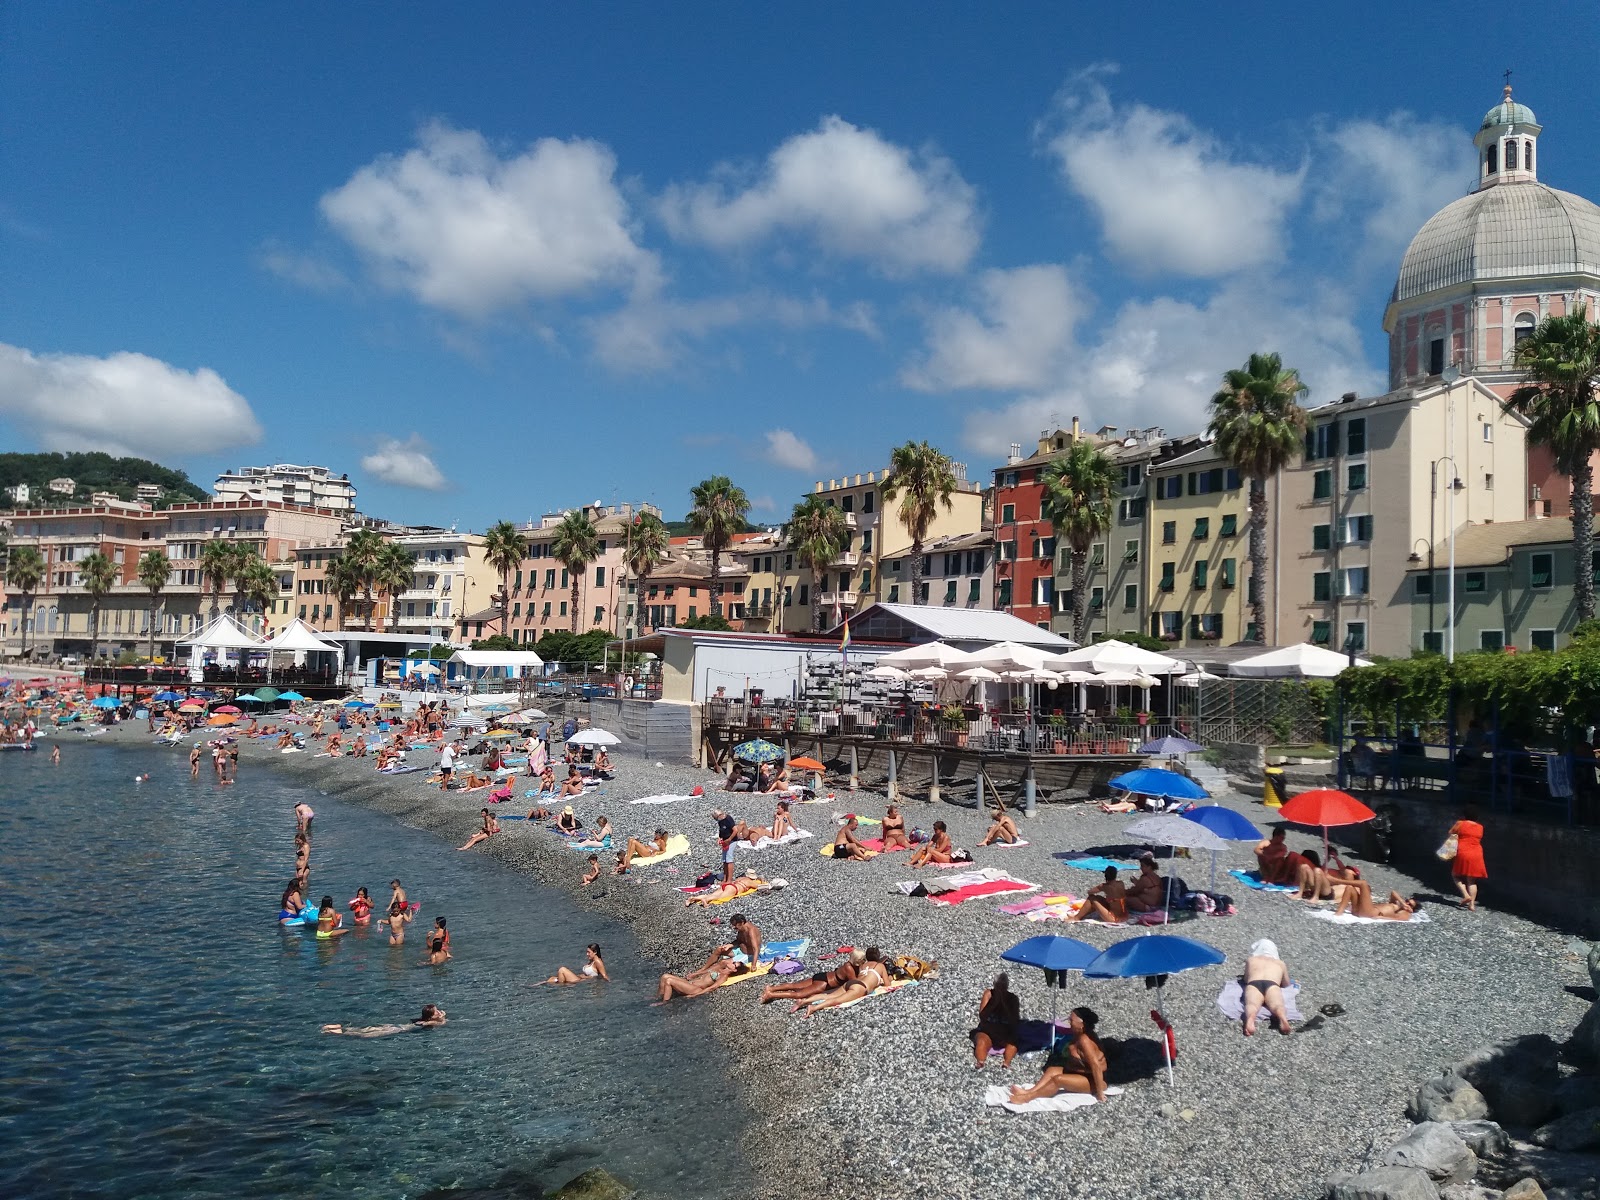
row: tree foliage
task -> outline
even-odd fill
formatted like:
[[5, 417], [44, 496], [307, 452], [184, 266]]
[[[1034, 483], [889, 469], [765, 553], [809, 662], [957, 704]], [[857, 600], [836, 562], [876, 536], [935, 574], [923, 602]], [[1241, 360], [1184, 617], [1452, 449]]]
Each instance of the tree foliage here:
[[717, 631], [731, 631], [732, 627], [728, 620], [721, 613], [709, 613], [691, 617], [680, 624], [679, 628], [690, 630]]
[[[153, 483], [162, 489], [161, 504], [201, 501], [208, 498], [207, 492], [181, 471], [138, 458], [119, 457], [96, 451], [76, 453], [0, 453], [0, 489], [26, 483], [34, 490], [29, 505], [66, 500], [43, 491], [50, 479], [65, 477], [73, 479], [80, 495], [98, 491], [111, 492], [128, 501], [134, 500], [138, 483]], [[10, 501], [0, 497], [0, 505]]]
[[953, 509], [952, 496], [958, 486], [954, 462], [949, 456], [926, 441], [908, 442], [892, 449], [890, 465], [880, 491], [886, 505], [899, 498], [898, 518], [911, 536], [911, 579], [913, 602], [920, 603], [923, 568], [923, 549], [927, 534], [941, 507], [947, 512]]
[[750, 504], [746, 493], [726, 476], [719, 475], [705, 479], [691, 488], [692, 505], [687, 518], [693, 532], [701, 537], [705, 550], [710, 555], [711, 572], [709, 587], [713, 613], [720, 613], [722, 608], [720, 576], [721, 558], [731, 544], [735, 534], [743, 531]]
[[1051, 523], [1057, 542], [1068, 548], [1072, 594], [1074, 638], [1081, 641], [1088, 635], [1090, 590], [1089, 557], [1094, 542], [1105, 535], [1113, 523], [1113, 496], [1119, 484], [1119, 472], [1108, 455], [1087, 440], [1075, 440], [1064, 456], [1049, 463], [1043, 471], [1043, 514]]
[[[581, 635], [559, 630], [547, 630], [539, 640], [534, 648], [544, 661], [567, 663], [599, 663], [606, 656], [606, 646], [616, 638], [609, 630], [597, 627]], [[524, 649], [528, 647], [506, 647]]]

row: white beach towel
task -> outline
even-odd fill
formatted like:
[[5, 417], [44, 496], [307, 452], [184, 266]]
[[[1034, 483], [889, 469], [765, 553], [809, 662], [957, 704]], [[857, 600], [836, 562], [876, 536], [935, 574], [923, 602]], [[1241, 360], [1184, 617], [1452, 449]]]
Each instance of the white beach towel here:
[[664, 794], [645, 797], [631, 801], [630, 804], [641, 805], [659, 805], [689, 799], [688, 795]]
[[1323, 909], [1311, 910], [1309, 915], [1315, 918], [1342, 925], [1369, 924], [1405, 926], [1431, 922], [1431, 918], [1425, 910], [1413, 913], [1408, 921], [1395, 921], [1378, 918], [1361, 917], [1348, 912], [1338, 913]]
[[1009, 843], [1003, 842], [998, 842], [990, 843], [990, 846], [997, 849], [1005, 849], [1026, 847], [1031, 844], [1027, 840], [1019, 838], [1016, 842]]
[[[1017, 1104], [1010, 1101], [1010, 1088], [1002, 1085], [992, 1085], [985, 1089], [983, 1101], [986, 1106], [1002, 1107], [1014, 1113], [1067, 1112], [1099, 1103], [1091, 1094], [1063, 1093], [1052, 1097], [1036, 1099], [1023, 1104]], [[1116, 1087], [1107, 1087], [1106, 1092], [1108, 1097], [1122, 1094], [1123, 1089]]]
[[758, 851], [772, 847], [790, 844], [813, 836], [811, 832], [795, 829], [777, 839], [763, 836], [754, 843], [744, 840], [733, 843], [736, 848], [754, 850]]
[[[1226, 982], [1217, 996], [1217, 1007], [1225, 1017], [1232, 1021], [1239, 1021], [1243, 1019], [1243, 984], [1238, 978]], [[1299, 992], [1299, 984], [1292, 983], [1283, 990], [1286, 1014], [1291, 1023], [1300, 1021], [1304, 1018], [1297, 1009], [1296, 1002]], [[1262, 1020], [1269, 1019], [1270, 1015], [1263, 1010]]]

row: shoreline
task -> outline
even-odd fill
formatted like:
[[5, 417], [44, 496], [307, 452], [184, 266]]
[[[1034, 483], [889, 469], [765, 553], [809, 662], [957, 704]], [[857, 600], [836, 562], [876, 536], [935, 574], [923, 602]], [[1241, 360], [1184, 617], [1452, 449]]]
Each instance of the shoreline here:
[[[768, 938], [812, 935], [808, 969], [837, 944], [868, 944], [941, 962], [941, 978], [854, 1009], [802, 1021], [756, 1003], [756, 983], [693, 1001], [728, 1054], [728, 1076], [753, 1117], [743, 1148], [754, 1194], [803, 1198], [835, 1194], [841, 1172], [871, 1174], [873, 1196], [980, 1196], [1050, 1184], [1060, 1196], [1101, 1196], [1115, 1191], [1203, 1200], [1251, 1194], [1274, 1200], [1321, 1196], [1323, 1179], [1354, 1169], [1370, 1149], [1408, 1127], [1403, 1108], [1417, 1082], [1487, 1042], [1539, 1028], [1569, 1034], [1586, 1007], [1561, 987], [1587, 978], [1562, 934], [1491, 909], [1472, 915], [1434, 902], [1430, 926], [1368, 929], [1312, 921], [1298, 902], [1219, 882], [1240, 904], [1237, 917], [1196, 919], [1174, 930], [1224, 948], [1231, 965], [1172, 979], [1166, 1009], [1179, 1029], [1178, 1090], [1151, 1078], [1151, 999], [1136, 982], [1071, 983], [1061, 1003], [1095, 1006], [1126, 1062], [1140, 1064], [1122, 1099], [1090, 1112], [1015, 1116], [981, 1105], [983, 1086], [1036, 1078], [1038, 1059], [975, 1073], [966, 1036], [980, 991], [1002, 967], [998, 951], [1026, 937], [1064, 930], [999, 913], [985, 900], [946, 910], [890, 892], [892, 881], [917, 876], [904, 862], [845, 864], [821, 857], [817, 838], [739, 858], [736, 866], [790, 879], [789, 889], [741, 905]], [[605, 811], [621, 833], [643, 833], [659, 824], [691, 835], [691, 856], [622, 878], [604, 874], [599, 895], [576, 886], [584, 859], [547, 832], [513, 820], [482, 849], [598, 914], [626, 921], [644, 952], [678, 968], [716, 943], [732, 910], [685, 910], [671, 889], [717, 861], [710, 809], [766, 819], [772, 797], [717, 793], [660, 807], [630, 808], [630, 797], [715, 783], [719, 777], [694, 767], [657, 764], [622, 750], [615, 782], [573, 804], [586, 823]], [[278, 754], [265, 743], [241, 742], [243, 768], [271, 767], [318, 792], [333, 793], [457, 844], [471, 831], [487, 793], [445, 794], [416, 776], [378, 776], [367, 761]], [[1213, 998], [1253, 936], [1274, 936], [1307, 992], [1306, 1016], [1331, 999], [1348, 1011], [1316, 1032], [1246, 1041], [1214, 1011]], [[977, 866], [997, 866], [1051, 889], [1081, 893], [1095, 878], [1051, 859], [1049, 850], [1114, 845], [1125, 820], [1082, 805], [1050, 805], [1021, 829], [1032, 848], [976, 852]], [[903, 805], [909, 825], [947, 820], [957, 843], [972, 847], [985, 824], [967, 802]], [[802, 825], [826, 837], [835, 810], [881, 816], [882, 797], [860, 790], [828, 804], [796, 808]], [[1044, 1016], [1046, 997], [1037, 973], [1019, 967], [1010, 973], [1028, 1016]], [[1427, 888], [1390, 868], [1361, 863], [1376, 887]], [[1131, 931], [1075, 925], [1070, 932], [1103, 947]], [[149, 741], [135, 721], [93, 741]], [[1263, 826], [1270, 814], [1231, 795], [1221, 799]], [[623, 980], [648, 1003], [648, 981]], [[1193, 860], [1178, 867], [1193, 880], [1204, 866]]]

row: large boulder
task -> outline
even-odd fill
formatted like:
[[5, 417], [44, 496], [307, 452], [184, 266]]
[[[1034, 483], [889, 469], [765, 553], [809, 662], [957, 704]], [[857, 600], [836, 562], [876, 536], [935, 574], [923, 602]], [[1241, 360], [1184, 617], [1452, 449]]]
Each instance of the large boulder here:
[[1533, 1178], [1524, 1178], [1511, 1186], [1503, 1194], [1501, 1200], [1546, 1200], [1546, 1195], [1538, 1183]]
[[1570, 1193], [1575, 1196], [1600, 1197], [1600, 1157], [1593, 1154], [1567, 1152], [1519, 1144], [1512, 1155], [1503, 1160], [1483, 1162], [1479, 1177], [1493, 1186], [1509, 1188], [1526, 1178], [1531, 1178], [1550, 1195]]
[[1557, 1114], [1566, 1115], [1584, 1109], [1600, 1107], [1600, 1075], [1575, 1075], [1562, 1080], [1552, 1093]]
[[1325, 1200], [1440, 1200], [1440, 1193], [1426, 1172], [1418, 1168], [1401, 1166], [1384, 1166], [1334, 1180], [1328, 1186]]
[[1600, 1149], [1600, 1107], [1577, 1111], [1558, 1118], [1534, 1131], [1530, 1139], [1538, 1145], [1558, 1151], [1575, 1152]]
[[1499, 1124], [1487, 1120], [1451, 1121], [1452, 1130], [1473, 1152], [1480, 1159], [1505, 1153], [1511, 1146], [1510, 1138]]
[[1502, 1200], [1502, 1192], [1498, 1189], [1488, 1188], [1478, 1182], [1470, 1182], [1443, 1185], [1439, 1189], [1441, 1200]]
[[1476, 1172], [1477, 1157], [1471, 1148], [1457, 1135], [1448, 1123], [1426, 1122], [1417, 1125], [1401, 1140], [1380, 1154], [1376, 1161], [1379, 1166], [1415, 1167], [1424, 1170], [1432, 1180], [1443, 1183], [1457, 1183], [1469, 1181]]
[[1568, 1044], [1569, 1056], [1576, 1062], [1590, 1064], [1600, 1063], [1600, 1002], [1591, 1005], [1588, 1011], [1581, 1019]]
[[602, 1168], [595, 1167], [585, 1171], [561, 1187], [549, 1193], [548, 1200], [628, 1200], [636, 1194], [634, 1190]]
[[1545, 1033], [1521, 1036], [1480, 1048], [1454, 1067], [1454, 1073], [1473, 1085], [1484, 1097], [1495, 1120], [1505, 1127], [1530, 1128], [1544, 1124], [1555, 1112], [1554, 1090], [1559, 1083], [1561, 1046]]
[[1423, 1082], [1408, 1107], [1407, 1116], [1415, 1122], [1444, 1122], [1480, 1120], [1488, 1116], [1489, 1110], [1485, 1097], [1472, 1085], [1454, 1073], [1448, 1072]]

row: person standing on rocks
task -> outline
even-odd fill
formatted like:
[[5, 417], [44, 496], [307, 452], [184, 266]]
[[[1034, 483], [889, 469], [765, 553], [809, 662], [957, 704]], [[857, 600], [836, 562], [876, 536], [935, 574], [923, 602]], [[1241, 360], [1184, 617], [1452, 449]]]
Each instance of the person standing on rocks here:
[[1283, 988], [1288, 986], [1290, 979], [1285, 963], [1281, 960], [1277, 946], [1270, 939], [1262, 938], [1252, 944], [1242, 980], [1243, 1032], [1245, 1036], [1253, 1036], [1260, 1011], [1264, 1008], [1270, 1015], [1273, 1026], [1283, 1035], [1290, 1035], [1291, 1029], [1287, 1016]]

